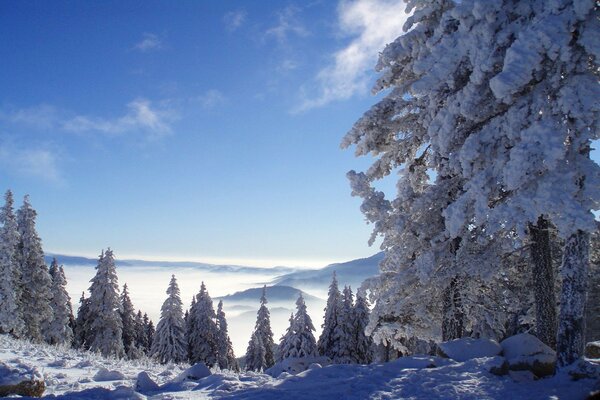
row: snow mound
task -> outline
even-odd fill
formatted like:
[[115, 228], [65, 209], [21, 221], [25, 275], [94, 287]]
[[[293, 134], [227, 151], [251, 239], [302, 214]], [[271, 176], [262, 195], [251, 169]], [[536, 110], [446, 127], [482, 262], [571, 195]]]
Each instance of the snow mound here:
[[553, 375], [555, 367], [556, 357], [555, 351], [534, 336], [526, 333], [522, 333], [508, 338], [501, 342], [503, 353], [509, 365], [510, 370], [527, 370], [531, 371], [538, 377]]
[[397, 369], [403, 370], [404, 369], [415, 369], [434, 368], [443, 365], [448, 364], [448, 361], [443, 359], [439, 357], [427, 356], [407, 356], [405, 357], [401, 357], [389, 363], [390, 365]]
[[124, 380], [126, 379], [125, 375], [118, 371], [110, 370], [109, 370], [105, 368], [100, 368], [96, 374], [94, 375], [93, 380], [97, 382], [109, 381]]
[[212, 374], [205, 364], [201, 363], [197, 363], [184, 371], [177, 376], [173, 381], [174, 382], [197, 381]]
[[487, 339], [462, 338], [444, 342], [439, 344], [440, 355], [457, 361], [462, 362], [472, 359], [486, 357], [492, 357], [498, 355], [502, 352], [502, 347], [496, 341]]
[[0, 385], [16, 385], [23, 381], [28, 380], [32, 380], [43, 381], [44, 379], [41, 373], [35, 367], [31, 367], [23, 363], [19, 363], [11, 367], [3, 363], [0, 363]]
[[159, 391], [159, 387], [157, 383], [153, 381], [146, 371], [143, 371], [138, 374], [136, 381], [135, 388], [136, 392], [144, 393], [151, 392]]
[[309, 369], [312, 364], [318, 364], [322, 366], [331, 365], [331, 360], [327, 357], [311, 357], [297, 358], [291, 357], [277, 363], [265, 371], [266, 374], [275, 377], [279, 377], [282, 373], [286, 372], [293, 375], [300, 373]]

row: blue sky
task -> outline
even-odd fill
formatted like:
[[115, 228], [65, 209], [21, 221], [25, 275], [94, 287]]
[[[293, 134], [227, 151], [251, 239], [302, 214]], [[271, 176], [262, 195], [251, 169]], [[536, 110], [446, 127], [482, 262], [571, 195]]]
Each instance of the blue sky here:
[[359, 200], [351, 198], [345, 174], [349, 169], [364, 168], [368, 162], [338, 148], [343, 135], [377, 98], [370, 95], [374, 64], [383, 45], [400, 34], [404, 18], [399, 0], [330, 1], [224, 1], [4, 2], [0, 8], [0, 57], [3, 64], [0, 85], [0, 190], [11, 188], [19, 199], [27, 192], [39, 213], [38, 229], [47, 251], [94, 256], [110, 245], [118, 256], [163, 259], [190, 259], [258, 265], [319, 265], [373, 254], [377, 249], [366, 246], [370, 230], [359, 211]]

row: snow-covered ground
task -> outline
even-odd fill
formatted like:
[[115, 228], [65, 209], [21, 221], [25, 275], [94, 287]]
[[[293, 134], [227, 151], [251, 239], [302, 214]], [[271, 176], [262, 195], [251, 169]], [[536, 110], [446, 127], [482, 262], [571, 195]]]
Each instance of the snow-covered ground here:
[[[310, 369], [297, 375], [284, 374], [274, 378], [265, 374], [251, 373], [236, 374], [229, 372], [216, 372], [195, 382], [171, 382], [188, 366], [178, 365], [161, 366], [147, 360], [134, 362], [106, 359], [87, 353], [41, 345], [35, 345], [0, 335], [0, 361], [11, 366], [26, 365], [35, 367], [44, 375], [47, 386], [45, 395], [50, 398], [71, 399], [257, 399], [327, 399], [504, 399], [584, 399], [596, 383], [591, 380], [572, 381], [566, 373], [551, 378], [535, 381], [517, 382], [509, 377], [498, 377], [488, 372], [488, 368], [498, 361], [494, 358], [484, 358], [460, 362], [434, 357], [406, 357], [390, 363], [364, 366], [350, 365], [337, 365]], [[155, 391], [139, 393], [134, 390], [138, 374], [145, 371], [161, 387]]]

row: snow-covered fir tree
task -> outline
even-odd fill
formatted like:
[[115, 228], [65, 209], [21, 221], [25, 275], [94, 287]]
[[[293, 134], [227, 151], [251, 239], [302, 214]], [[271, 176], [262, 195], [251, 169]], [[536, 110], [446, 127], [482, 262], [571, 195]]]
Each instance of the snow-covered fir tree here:
[[217, 363], [220, 368], [235, 371], [239, 371], [239, 365], [233, 351], [232, 343], [228, 333], [228, 326], [223, 308], [223, 302], [219, 301], [216, 314], [216, 319], [218, 332], [217, 343]]
[[337, 346], [332, 353], [331, 357], [334, 363], [343, 364], [357, 363], [356, 354], [357, 345], [356, 340], [356, 333], [353, 294], [350, 286], [345, 286], [343, 292], [343, 298], [341, 306], [339, 310], [337, 324], [333, 331], [333, 338]]
[[196, 296], [193, 296], [191, 301], [189, 310], [186, 310], [187, 318], [185, 318], [186, 335], [186, 339], [188, 346], [188, 359], [192, 359], [192, 339], [194, 327], [196, 326], [195, 318], [196, 302]]
[[[257, 313], [257, 318], [252, 338], [249, 343], [246, 355], [246, 369], [257, 371], [265, 370], [273, 366], [275, 361], [274, 352], [275, 345], [274, 344], [273, 334], [270, 321], [270, 313], [267, 306], [266, 285], [264, 285], [260, 301], [261, 304]], [[264, 348], [264, 357], [258, 356], [254, 355], [256, 354], [254, 344], [260, 342]], [[262, 362], [263, 357], [264, 359], [264, 364]], [[262, 349], [257, 352], [262, 352]]]
[[353, 329], [355, 336], [354, 340], [355, 346], [353, 354], [356, 363], [363, 364], [370, 364], [373, 360], [373, 342], [371, 337], [366, 335], [366, 328], [369, 322], [370, 311], [368, 301], [365, 293], [357, 292], [353, 315]]
[[143, 319], [143, 332], [145, 336], [145, 337], [144, 341], [146, 345], [145, 349], [147, 354], [150, 352], [152, 344], [153, 344], [153, 340], [155, 333], [155, 328], [152, 320], [149, 319], [148, 315], [144, 312]]
[[5, 202], [0, 212], [0, 313], [0, 332], [5, 333], [10, 333], [15, 336], [20, 337], [24, 329], [22, 313], [22, 309], [19, 305], [21, 298], [21, 286], [20, 282], [21, 278], [17, 255], [17, 250], [19, 242], [19, 235], [16, 218], [14, 214], [14, 203], [12, 191], [8, 190], [5, 195]]
[[[292, 338], [294, 335], [294, 315], [295, 314], [291, 313], [289, 320], [288, 326], [284, 335], [280, 338], [280, 342], [277, 348], [277, 361], [281, 361], [286, 358], [288, 358], [295, 344], [292, 340]], [[253, 339], [250, 340], [249, 347], [253, 345]], [[254, 354], [250, 350], [246, 354]]]
[[23, 204], [17, 213], [17, 222], [20, 240], [18, 247], [17, 257], [21, 274], [21, 297], [20, 301], [21, 309], [20, 313], [23, 317], [25, 337], [38, 342], [47, 340], [53, 316], [50, 304], [52, 296], [51, 289], [52, 283], [48, 268], [45, 264], [41, 241], [36, 231], [35, 222], [37, 214], [29, 202], [29, 196], [25, 196]]
[[66, 344], [71, 345], [73, 338], [73, 332], [70, 323], [72, 316], [72, 312], [70, 304], [71, 300], [67, 292], [66, 287], [67, 283], [63, 267], [59, 265], [55, 257], [51, 264], [49, 271], [52, 281], [52, 299], [50, 304], [53, 312], [53, 317], [48, 334], [48, 340], [50, 344]]
[[[425, 1], [408, 3], [412, 14], [404, 28], [408, 32], [386, 47], [376, 67], [383, 73], [374, 90], [392, 89], [386, 97], [366, 114], [346, 137], [342, 145], [357, 144], [357, 154], [378, 154], [378, 159], [366, 173], [350, 173], [354, 194], [364, 198], [363, 211], [375, 227], [374, 235], [382, 234], [386, 254], [380, 278], [372, 283], [375, 297], [387, 300], [376, 303], [369, 327], [377, 339], [398, 342], [398, 325], [404, 335], [426, 333], [432, 326], [432, 312], [416, 293], [428, 293], [455, 276], [474, 276], [486, 280], [496, 273], [497, 265], [485, 263], [463, 264], [448, 245], [458, 238], [460, 247], [470, 244], [469, 232], [481, 226], [479, 242], [511, 235], [525, 241], [528, 229], [541, 216], [550, 221], [567, 240], [563, 254], [561, 309], [558, 339], [559, 365], [565, 365], [581, 355], [584, 282], [586, 275], [587, 232], [593, 229], [592, 209], [598, 208], [598, 166], [589, 160], [589, 143], [598, 137], [599, 110], [591, 99], [598, 98], [597, 67], [597, 6], [591, 1], [529, 2]], [[397, 197], [390, 202], [371, 184], [402, 166]], [[435, 181], [430, 185], [427, 171], [436, 171]]]
[[334, 270], [328, 293], [328, 297], [325, 310], [324, 322], [322, 326], [323, 329], [317, 344], [318, 351], [320, 355], [329, 357], [330, 359], [334, 360], [339, 351], [340, 346], [339, 337], [334, 336], [334, 333], [338, 325], [340, 310], [342, 306], [342, 302], [335, 271]]
[[140, 358], [143, 354], [143, 350], [137, 346], [137, 338], [140, 333], [139, 327], [136, 323], [135, 309], [130, 297], [127, 284], [124, 284], [120, 299], [121, 309], [120, 313], [122, 322], [122, 334], [124, 350], [126, 355], [129, 359], [135, 359]]
[[262, 341], [260, 336], [254, 331], [249, 342], [246, 353], [245, 358], [245, 367], [247, 371], [256, 371], [260, 372], [264, 370], [264, 365], [266, 365], [266, 349]]
[[216, 321], [216, 317], [213, 305], [212, 300], [206, 289], [204, 282], [202, 282], [200, 291], [196, 297], [196, 303], [189, 313], [193, 315], [191, 319], [189, 342], [191, 355], [190, 360], [191, 364], [202, 362], [210, 367], [214, 366], [217, 362], [217, 347], [218, 331]]
[[94, 333], [89, 346], [91, 351], [100, 353], [105, 356], [123, 357], [125, 354], [122, 334], [123, 330], [123, 326], [120, 314], [121, 310], [118, 281], [113, 253], [110, 248], [100, 255], [95, 275], [89, 288], [90, 294], [88, 309], [90, 331]]
[[89, 324], [91, 320], [89, 312], [89, 298], [85, 298], [85, 292], [83, 292], [79, 301], [79, 305], [76, 320], [75, 319], [74, 339], [75, 347], [88, 350], [91, 342], [92, 334]]
[[161, 308], [161, 318], [158, 323], [152, 344], [151, 355], [161, 363], [165, 364], [171, 362], [180, 363], [187, 360], [187, 344], [185, 338], [185, 327], [183, 319], [183, 314], [182, 303], [180, 297], [180, 291], [175, 277], [173, 274], [170, 283], [166, 292], [168, 296]]
[[289, 330], [290, 334], [281, 345], [282, 350], [281, 357], [285, 359], [290, 357], [294, 358], [313, 357], [318, 355], [317, 350], [316, 341], [313, 333], [315, 329], [311, 319], [307, 312], [306, 305], [301, 293], [296, 302], [296, 313], [294, 316]]

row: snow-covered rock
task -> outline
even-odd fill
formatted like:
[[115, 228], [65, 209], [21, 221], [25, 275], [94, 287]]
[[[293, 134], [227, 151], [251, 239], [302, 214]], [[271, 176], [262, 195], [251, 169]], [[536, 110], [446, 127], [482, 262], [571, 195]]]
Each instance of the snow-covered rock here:
[[0, 396], [5, 397], [11, 395], [17, 395], [35, 397], [40, 397], [43, 393], [45, 389], [44, 377], [38, 372], [37, 368], [20, 363], [11, 367], [3, 363], [0, 363]]
[[159, 385], [155, 382], [151, 378], [146, 371], [143, 371], [138, 374], [136, 381], [135, 388], [135, 392], [145, 393], [150, 392], [154, 392], [159, 390]]
[[459, 362], [463, 362], [470, 359], [485, 357], [492, 357], [498, 355], [502, 352], [502, 347], [494, 340], [486, 339], [462, 338], [440, 343], [438, 346], [438, 353], [443, 357], [449, 358]]
[[278, 377], [284, 372], [295, 375], [309, 369], [312, 364], [320, 364], [321, 366], [330, 365], [332, 361], [327, 357], [309, 357], [301, 358], [289, 357], [277, 363], [273, 366], [265, 371], [265, 373], [273, 377]]
[[205, 364], [201, 363], [197, 363], [192, 366], [181, 373], [172, 381], [174, 382], [197, 381], [212, 374]]
[[593, 341], [595, 342], [590, 342], [586, 344], [585, 349], [585, 355], [587, 358], [598, 359], [600, 358], [600, 341]]
[[105, 368], [100, 368], [96, 374], [94, 375], [93, 380], [97, 382], [110, 381], [122, 380], [126, 379], [126, 378], [123, 373], [113, 370], [109, 370]]
[[519, 370], [528, 370], [534, 373], [538, 377], [550, 376], [554, 374], [556, 359], [556, 355], [555, 351], [534, 336], [526, 333], [522, 333], [508, 338], [500, 343], [505, 357], [509, 365], [509, 369], [514, 371]]

